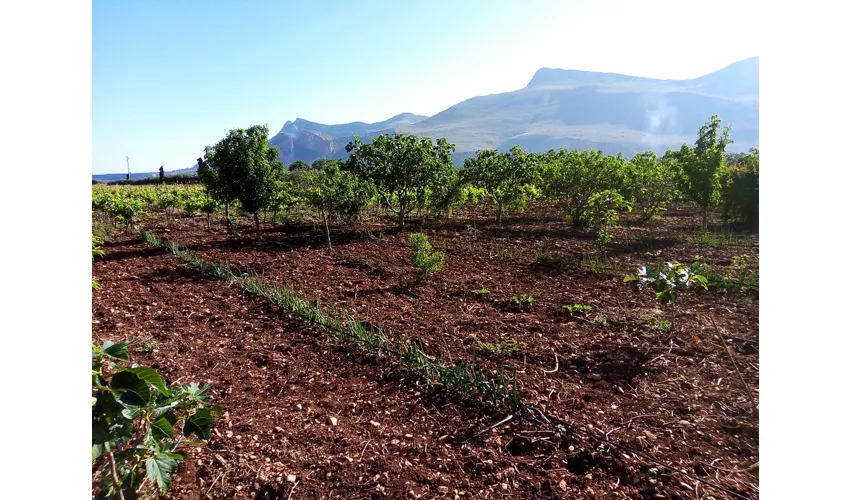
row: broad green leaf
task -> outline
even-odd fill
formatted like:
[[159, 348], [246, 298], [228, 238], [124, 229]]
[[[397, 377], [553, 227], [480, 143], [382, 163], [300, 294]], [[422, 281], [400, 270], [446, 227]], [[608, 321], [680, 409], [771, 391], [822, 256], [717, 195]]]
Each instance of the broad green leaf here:
[[150, 391], [146, 382], [133, 372], [129, 371], [120, 371], [113, 376], [110, 383], [110, 387], [119, 402], [126, 406], [143, 406], [147, 405], [151, 398]]
[[177, 461], [162, 452], [146, 460], [145, 465], [147, 476], [150, 480], [155, 481], [163, 494], [167, 491], [171, 483], [173, 473], [177, 466]]
[[173, 438], [173, 426], [176, 422], [176, 418], [170, 411], [160, 417], [151, 424], [151, 428], [156, 439], [168, 439]]
[[125, 408], [121, 411], [121, 415], [126, 419], [132, 421], [140, 415], [142, 410], [139, 408]]
[[210, 435], [210, 426], [214, 423], [215, 419], [214, 415], [216, 408], [200, 408], [195, 413], [195, 414], [185, 420], [183, 427], [183, 433], [185, 437], [189, 437], [193, 434], [204, 440], [208, 440]]
[[147, 367], [134, 367], [132, 368], [126, 368], [122, 370], [125, 371], [130, 372], [135, 374], [149, 385], [154, 387], [158, 391], [163, 394], [168, 395], [169, 391], [163, 379], [154, 369]]
[[102, 348], [102, 353], [112, 358], [124, 361], [129, 361], [129, 357], [127, 350], [128, 343], [124, 342], [118, 343], [114, 343], [110, 341], [105, 341]]

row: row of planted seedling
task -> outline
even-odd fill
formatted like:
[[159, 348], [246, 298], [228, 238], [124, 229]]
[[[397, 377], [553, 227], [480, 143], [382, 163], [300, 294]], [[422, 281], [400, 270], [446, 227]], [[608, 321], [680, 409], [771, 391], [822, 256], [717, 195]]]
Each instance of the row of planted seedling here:
[[390, 334], [386, 329], [368, 322], [340, 308], [305, 299], [289, 286], [264, 282], [259, 276], [235, 271], [228, 265], [206, 261], [197, 255], [186, 252], [175, 241], [162, 241], [158, 236], [146, 231], [142, 236], [146, 243], [158, 247], [163, 246], [171, 253], [190, 266], [236, 285], [250, 294], [264, 298], [270, 303], [290, 312], [294, 316], [322, 328], [338, 343], [381, 357], [386, 357], [405, 367], [433, 386], [443, 386], [467, 397], [478, 398], [497, 404], [503, 403], [514, 412], [521, 404], [521, 394], [517, 382], [516, 369], [503, 367], [495, 374], [472, 363], [446, 361], [427, 355], [420, 343], [404, 337]]

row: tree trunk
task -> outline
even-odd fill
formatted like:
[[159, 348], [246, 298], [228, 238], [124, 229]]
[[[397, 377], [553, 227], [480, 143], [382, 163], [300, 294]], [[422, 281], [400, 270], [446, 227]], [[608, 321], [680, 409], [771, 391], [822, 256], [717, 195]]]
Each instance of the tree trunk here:
[[501, 222], [503, 209], [503, 205], [501, 201], [497, 201], [497, 213], [496, 220], [497, 222]]
[[328, 248], [331, 253], [333, 252], [331, 242], [328, 223], [326, 214], [323, 206], [321, 209], [321, 213], [324, 225], [326, 237]]
[[225, 205], [225, 216], [229, 223], [230, 214], [229, 216], [229, 202], [226, 202]]
[[260, 224], [259, 216], [259, 212], [254, 212], [254, 218], [256, 230], [257, 238], [259, 240], [263, 239], [262, 238], [262, 234]]
[[708, 205], [702, 208], [702, 224], [703, 230], [707, 230], [707, 229]]

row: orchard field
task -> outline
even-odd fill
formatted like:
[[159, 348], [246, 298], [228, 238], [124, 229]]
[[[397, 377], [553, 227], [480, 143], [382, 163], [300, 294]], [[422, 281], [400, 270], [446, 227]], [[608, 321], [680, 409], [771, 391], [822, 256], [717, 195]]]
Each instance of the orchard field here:
[[[729, 213], [730, 184], [712, 204], [674, 189], [671, 178], [639, 181], [665, 192], [655, 197], [626, 180], [610, 186], [602, 179], [581, 202], [552, 186], [579, 184], [553, 169], [521, 176], [525, 164], [539, 165], [516, 150], [499, 160], [482, 153], [461, 170], [470, 173], [449, 204], [433, 186], [405, 206], [406, 193], [365, 193], [369, 201], [350, 209], [359, 189], [346, 175], [368, 178], [368, 171], [330, 166], [287, 173], [307, 179], [271, 191], [281, 198], [252, 207], [250, 200], [230, 199], [225, 212], [212, 184], [189, 186], [93, 186], [93, 245], [104, 253], [93, 257], [93, 343], [133, 341], [127, 348], [131, 361], [153, 368], [170, 384], [209, 383], [209, 403], [218, 405], [206, 436], [197, 430], [198, 445], [185, 447], [166, 485], [169, 498], [758, 498], [759, 368], [758, 231]], [[93, 453], [93, 493], [113, 477], [107, 461]], [[585, 173], [604, 171], [606, 158], [561, 152], [562, 164], [596, 161]], [[501, 168], [514, 183], [484, 178]], [[646, 157], [648, 173], [666, 161]]]

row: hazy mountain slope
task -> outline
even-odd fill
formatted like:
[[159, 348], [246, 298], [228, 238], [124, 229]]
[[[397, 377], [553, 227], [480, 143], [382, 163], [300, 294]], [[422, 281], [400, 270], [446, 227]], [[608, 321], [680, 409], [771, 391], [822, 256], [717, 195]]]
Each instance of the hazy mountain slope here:
[[[287, 122], [269, 142], [280, 149], [282, 159], [288, 165], [297, 160], [311, 162], [319, 158], [346, 158], [345, 146], [357, 134], [365, 141], [381, 134], [399, 131], [435, 138], [443, 137], [456, 145], [456, 165], [479, 149], [496, 148], [504, 151], [517, 144], [527, 150], [541, 152], [553, 148], [600, 149], [609, 154], [620, 152], [628, 156], [649, 149], [661, 153], [668, 147], [678, 148], [683, 142], [694, 143], [699, 128], [711, 115], [718, 114], [726, 125], [731, 125], [734, 143], [729, 148], [730, 152], [744, 151], [759, 144], [759, 58], [753, 57], [697, 78], [686, 80], [664, 80], [609, 73], [543, 68], [535, 73], [526, 87], [510, 92], [470, 98], [430, 117], [404, 113], [378, 123], [355, 122], [333, 125], [320, 124], [300, 118]], [[105, 175], [123, 177], [121, 173]]]
[[622, 75], [571, 70], [541, 69], [534, 76], [527, 87], [515, 91], [469, 99], [402, 130], [422, 136], [443, 137], [456, 144], [458, 152], [469, 152], [485, 148], [507, 149], [516, 144], [532, 150], [579, 147], [576, 144], [598, 144], [611, 153], [652, 149], [660, 151], [694, 140], [698, 128], [714, 113], [733, 128], [734, 150], [741, 150], [758, 144], [758, 58], [752, 58], [693, 80], [659, 80]]

